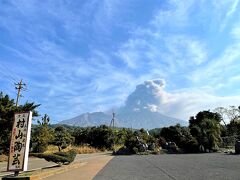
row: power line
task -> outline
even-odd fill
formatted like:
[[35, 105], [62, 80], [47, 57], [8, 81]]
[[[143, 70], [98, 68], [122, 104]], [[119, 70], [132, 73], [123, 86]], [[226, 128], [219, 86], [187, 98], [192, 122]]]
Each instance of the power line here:
[[0, 74], [4, 75], [2, 76], [4, 77], [11, 81], [11, 82], [15, 82], [16, 80], [12, 78], [12, 77], [1, 71], [0, 70]]
[[[15, 80], [16, 82], [18, 78], [16, 78], [12, 75], [9, 73], [6, 72], [8, 71], [4, 71], [4, 70], [0, 68], [1, 71], [0, 72], [2, 75], [6, 77], [10, 80], [15, 82]], [[1, 67], [1, 66], [0, 65], [0, 67]], [[2, 66], [2, 68], [3, 68], [3, 67]]]
[[14, 71], [5, 64], [2, 63], [1, 65], [0, 63], [1, 67], [0, 65], [1, 68], [4, 72], [6, 74], [12, 79], [15, 81], [18, 81], [20, 79], [18, 77], [20, 76], [16, 75], [16, 72]]

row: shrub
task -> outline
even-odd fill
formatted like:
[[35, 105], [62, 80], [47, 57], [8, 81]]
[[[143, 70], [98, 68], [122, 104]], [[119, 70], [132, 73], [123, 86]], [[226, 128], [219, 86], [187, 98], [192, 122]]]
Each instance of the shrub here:
[[200, 151], [199, 149], [199, 145], [196, 139], [194, 138], [193, 137], [190, 141], [186, 142], [185, 149], [186, 152], [191, 153], [196, 153]]
[[125, 145], [127, 149], [128, 147], [129, 152], [133, 154], [136, 154], [140, 152], [146, 152], [148, 147], [147, 146], [147, 145], [143, 140], [138, 138], [134, 136], [131, 137], [125, 141]]
[[62, 164], [66, 165], [69, 164], [74, 161], [75, 158], [77, 153], [73, 150], [71, 150], [67, 152], [59, 152], [51, 154], [37, 153], [32, 153], [31, 155], [39, 158], [43, 158], [47, 161], [55, 162], [56, 163], [61, 165]]
[[33, 152], [42, 153], [43, 153], [47, 150], [48, 144], [46, 143], [38, 144], [40, 143], [32, 143], [32, 146]]
[[178, 151], [178, 145], [177, 147], [176, 143], [172, 142], [169, 142], [167, 148], [168, 152], [171, 153], [177, 153]]
[[70, 133], [69, 133], [65, 127], [61, 126], [57, 126], [54, 130], [54, 139], [52, 143], [53, 144], [57, 146], [58, 146], [59, 151], [61, 151], [63, 149], [67, 148], [70, 144], [74, 142], [74, 137], [72, 137]]
[[160, 144], [158, 145], [164, 149], [166, 149], [166, 141], [164, 137], [159, 137], [158, 143]]
[[138, 142], [136, 138], [137, 137], [132, 136], [131, 138], [127, 139], [126, 138], [125, 145], [129, 150], [129, 152], [134, 154], [138, 152], [136, 152], [136, 148], [137, 148], [139, 143]]
[[73, 162], [77, 154], [75, 150], [71, 150], [67, 152], [60, 152], [54, 153], [55, 155], [60, 156], [66, 158], [67, 158], [68, 162], [69, 163]]
[[129, 149], [124, 146], [122, 147], [116, 151], [113, 152], [114, 155], [130, 155], [131, 154], [129, 150]]

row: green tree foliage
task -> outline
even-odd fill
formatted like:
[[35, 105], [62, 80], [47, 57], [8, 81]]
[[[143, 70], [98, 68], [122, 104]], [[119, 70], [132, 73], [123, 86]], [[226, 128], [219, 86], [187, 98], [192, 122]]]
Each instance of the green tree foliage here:
[[59, 126], [54, 129], [54, 139], [52, 143], [53, 144], [57, 146], [58, 146], [59, 151], [62, 151], [60, 150], [64, 149], [74, 142], [74, 137], [72, 136], [71, 135], [67, 130], [67, 129], [62, 126]]
[[39, 104], [31, 103], [26, 102], [24, 105], [21, 105], [17, 107], [15, 106], [14, 99], [9, 99], [11, 98], [7, 95], [3, 94], [3, 92], [0, 92], [0, 154], [3, 153], [7, 153], [8, 149], [9, 149], [10, 139], [13, 123], [14, 117], [14, 113], [19, 112], [33, 111], [33, 117], [39, 116], [36, 110], [37, 107], [40, 106]]
[[77, 128], [74, 130], [72, 135], [75, 137], [75, 143], [78, 145], [88, 144], [96, 148], [103, 149], [112, 149], [112, 147], [114, 143], [114, 137], [117, 138], [117, 134], [114, 134], [114, 132], [112, 129], [105, 125], [102, 125], [98, 127], [81, 128]]
[[127, 131], [126, 140], [125, 139], [125, 144], [124, 144], [128, 151], [128, 153], [133, 154], [135, 154], [139, 152], [138, 149], [139, 143], [136, 137], [136, 136], [140, 135], [139, 132]]
[[227, 135], [230, 136], [228, 135], [233, 136], [240, 136], [240, 119], [236, 119], [231, 121], [229, 122], [231, 123], [227, 124]]
[[127, 132], [126, 138], [125, 141], [125, 146], [130, 154], [135, 154], [139, 152], [145, 152], [150, 146], [152, 151], [155, 147], [155, 143], [156, 141], [154, 137], [148, 134], [148, 132], [142, 128], [142, 129], [134, 131], [134, 132], [130, 130], [128, 131]]
[[196, 117], [191, 117], [189, 121], [189, 125], [190, 131], [193, 137], [195, 137], [199, 145], [203, 146], [206, 149], [213, 150], [217, 149], [219, 145], [221, 142], [221, 136], [220, 138], [221, 132], [221, 126], [220, 121], [221, 123], [221, 117], [218, 113], [214, 113], [209, 111], [202, 111], [197, 114]]
[[166, 127], [162, 128], [162, 129], [160, 133], [160, 137], [162, 146], [165, 147], [163, 143], [164, 141], [164, 140], [168, 142], [175, 142], [178, 147], [183, 149], [187, 152], [197, 152], [198, 150], [198, 145], [196, 139], [192, 136], [188, 127], [183, 127], [179, 125], [181, 124], [178, 124], [174, 126]]
[[90, 144], [90, 140], [89, 136], [91, 128], [84, 128], [78, 127], [74, 129], [72, 133], [72, 135], [75, 139], [75, 144], [78, 145]]
[[38, 122], [38, 125], [33, 128], [32, 131], [33, 152], [42, 153], [47, 149], [47, 147], [49, 144], [53, 139], [54, 138], [53, 133], [54, 133], [52, 129], [49, 126], [50, 119], [48, 115], [46, 113], [42, 118], [40, 122], [40, 120], [36, 121]]
[[160, 133], [162, 129], [163, 128], [154, 128], [155, 129], [151, 129], [149, 132], [149, 134], [155, 138], [158, 138]]
[[115, 137], [114, 141], [115, 143], [120, 145], [124, 144], [127, 137], [128, 129], [124, 128], [123, 128], [119, 130], [115, 130], [114, 134], [115, 132]]
[[92, 127], [90, 131], [89, 132], [89, 142], [91, 146], [102, 149], [112, 149], [114, 142], [113, 130], [105, 125], [102, 125], [98, 127]]

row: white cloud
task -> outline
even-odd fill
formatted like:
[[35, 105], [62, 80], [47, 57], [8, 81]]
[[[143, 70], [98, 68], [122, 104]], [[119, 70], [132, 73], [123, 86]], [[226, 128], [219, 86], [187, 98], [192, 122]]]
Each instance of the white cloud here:
[[153, 112], [157, 111], [166, 115], [174, 117], [179, 119], [188, 120], [190, 116], [196, 115], [199, 111], [206, 110], [212, 110], [218, 107], [227, 107], [230, 105], [236, 105], [236, 106], [240, 104], [240, 96], [217, 96], [210, 93], [204, 89], [180, 89], [173, 92], [169, 92], [165, 90], [165, 85], [164, 80], [148, 80], [142, 84], [138, 85], [133, 93], [130, 94], [127, 100], [124, 108], [134, 110], [147, 109]]
[[226, 79], [226, 76], [230, 76], [235, 74], [239, 74], [239, 70], [237, 66], [239, 64], [240, 54], [239, 47], [240, 49], [240, 44], [238, 43], [234, 43], [234, 44], [226, 48], [221, 55], [217, 58], [213, 60], [209, 61], [209, 63], [205, 66], [194, 71], [189, 77], [194, 82], [201, 82], [199, 83], [205, 82], [205, 84], [207, 80], [211, 80], [208, 84], [213, 86]]
[[194, 2], [193, 0], [180, 1], [176, 0], [171, 0], [167, 2], [169, 7], [168, 7], [165, 9], [160, 9], [151, 23], [152, 24], [157, 28], [172, 27], [176, 28], [177, 27], [183, 27], [189, 24], [189, 11], [192, 6], [193, 6]]
[[188, 66], [192, 66], [199, 65], [206, 61], [207, 59], [207, 51], [203, 44], [198, 41], [193, 39], [193, 38], [186, 36], [180, 36], [172, 35], [169, 37], [164, 38], [165, 44], [169, 51], [169, 56], [172, 56], [178, 64], [181, 67]]
[[240, 23], [235, 25], [234, 24], [233, 30], [232, 28], [231, 34], [234, 39], [238, 41], [240, 40]]
[[129, 68], [133, 68], [133, 69], [137, 68], [141, 66], [144, 60], [145, 59], [141, 59], [145, 56], [145, 51], [150, 47], [144, 39], [139, 39], [135, 38], [137, 39], [130, 39], [120, 47], [120, 48], [116, 55], [120, 57]]
[[225, 12], [224, 9], [227, 10], [225, 14], [222, 19], [220, 27], [220, 31], [221, 30], [225, 29], [229, 20], [233, 16], [237, 9], [239, 2], [239, 0], [229, 0], [224, 2], [219, 3], [219, 2], [218, 0], [215, 4], [215, 6], [221, 9], [221, 12]]

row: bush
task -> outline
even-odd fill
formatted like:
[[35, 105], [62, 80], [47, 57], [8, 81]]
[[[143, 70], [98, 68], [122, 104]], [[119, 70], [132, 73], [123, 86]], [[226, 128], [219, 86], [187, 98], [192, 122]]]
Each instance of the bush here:
[[70, 133], [69, 133], [65, 127], [61, 126], [57, 126], [54, 130], [54, 139], [52, 143], [54, 145], [58, 146], [59, 151], [61, 151], [63, 149], [67, 148], [70, 144], [74, 142], [74, 137], [72, 137]]
[[186, 142], [185, 149], [186, 152], [191, 153], [198, 153], [200, 151], [201, 152], [200, 148], [199, 150], [199, 145], [196, 139], [194, 138], [193, 137], [190, 141]]
[[40, 144], [36, 143], [32, 143], [32, 151], [35, 152], [39, 153], [43, 153], [47, 150], [48, 144], [49, 143], [44, 143]]
[[113, 155], [128, 155], [132, 154], [127, 147], [124, 146], [118, 149], [118, 150], [113, 152]]
[[132, 136], [131, 138], [127, 139], [126, 138], [125, 145], [128, 149], [130, 153], [135, 154], [139, 151], [135, 149], [137, 148], [139, 143], [138, 142], [136, 138], [137, 137]]
[[67, 152], [59, 152], [51, 154], [37, 153], [32, 153], [31, 155], [39, 158], [43, 158], [47, 161], [55, 162], [56, 163], [61, 165], [62, 164], [66, 165], [69, 164], [74, 161], [75, 158], [77, 153], [73, 150], [71, 150]]
[[176, 143], [172, 142], [168, 142], [168, 144], [167, 149], [169, 153], [177, 153], [178, 151], [178, 145], [177, 147]]
[[133, 136], [128, 139], [126, 139], [125, 144], [126, 148], [128, 148], [129, 152], [133, 154], [136, 154], [142, 152], [146, 152], [148, 148], [147, 144], [141, 139], [139, 139], [136, 137]]
[[67, 152], [60, 152], [54, 153], [55, 155], [67, 158], [69, 163], [73, 162], [77, 154], [75, 150], [71, 150]]

